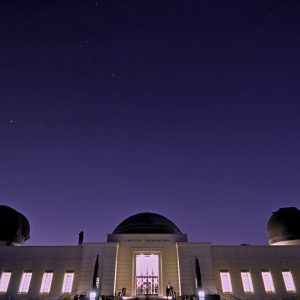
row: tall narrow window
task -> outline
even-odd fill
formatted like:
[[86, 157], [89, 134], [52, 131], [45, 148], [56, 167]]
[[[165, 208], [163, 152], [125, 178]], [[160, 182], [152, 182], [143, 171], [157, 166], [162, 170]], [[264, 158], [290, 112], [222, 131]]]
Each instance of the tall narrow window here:
[[222, 287], [223, 292], [226, 293], [232, 293], [232, 287], [230, 273], [227, 271], [221, 271], [220, 274], [221, 281]]
[[275, 289], [273, 281], [271, 272], [267, 270], [266, 271], [262, 271], [262, 276], [265, 289], [266, 293], [275, 293]]
[[30, 271], [26, 271], [24, 272], [23, 272], [19, 288], [19, 293], [24, 293], [24, 294], [28, 293], [29, 289], [32, 276], [32, 272]]
[[63, 284], [62, 289], [62, 293], [70, 293], [72, 292], [72, 288], [74, 276], [74, 272], [72, 271], [67, 271], [64, 276]]
[[254, 293], [254, 290], [251, 276], [250, 271], [246, 270], [242, 271], [241, 270], [241, 275], [243, 287], [245, 293]]
[[40, 292], [43, 293], [48, 293], [50, 292], [53, 276], [53, 272], [51, 271], [45, 271], [43, 275], [41, 287]]
[[9, 271], [6, 271], [2, 272], [0, 280], [0, 293], [6, 293], [8, 289], [9, 284], [11, 276], [11, 272]]
[[290, 270], [283, 270], [282, 273], [283, 278], [287, 293], [295, 293], [296, 291], [296, 290], [292, 274]]

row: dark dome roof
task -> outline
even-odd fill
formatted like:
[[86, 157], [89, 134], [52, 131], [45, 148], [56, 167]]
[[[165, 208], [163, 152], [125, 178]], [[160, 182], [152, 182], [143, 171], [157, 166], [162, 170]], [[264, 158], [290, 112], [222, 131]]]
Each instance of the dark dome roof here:
[[4, 205], [0, 205], [0, 241], [5, 241], [8, 245], [15, 244], [22, 244], [30, 238], [30, 226], [28, 221], [26, 217], [20, 213], [13, 209], [9, 207]]
[[300, 210], [294, 207], [289, 207], [287, 208], [281, 208], [277, 211], [273, 213], [268, 222], [267, 228], [269, 244], [272, 244], [277, 242], [295, 240], [300, 239]]
[[113, 234], [182, 234], [179, 228], [171, 221], [165, 217], [161, 215], [153, 213], [146, 212], [144, 213], [140, 213], [129, 217], [122, 222], [117, 226], [113, 232]]

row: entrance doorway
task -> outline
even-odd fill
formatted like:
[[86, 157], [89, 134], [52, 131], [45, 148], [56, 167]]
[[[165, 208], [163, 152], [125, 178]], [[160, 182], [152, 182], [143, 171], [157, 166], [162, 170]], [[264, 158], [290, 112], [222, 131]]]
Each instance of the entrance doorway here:
[[140, 254], [136, 256], [136, 295], [158, 295], [159, 289], [159, 255], [153, 254]]

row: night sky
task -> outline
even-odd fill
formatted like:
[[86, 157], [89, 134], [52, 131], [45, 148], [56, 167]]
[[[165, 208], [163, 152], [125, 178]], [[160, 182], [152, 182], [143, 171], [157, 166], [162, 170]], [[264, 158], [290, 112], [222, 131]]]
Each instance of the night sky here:
[[193, 241], [211, 242], [215, 244], [267, 244], [266, 224], [271, 213], [281, 207], [300, 206], [300, 0], [241, 0], [237, 1], [211, 0], [143, 0], [137, 1], [93, 0], [38, 0], [34, 1], [0, 0], [0, 202], [16, 209], [28, 217], [31, 225], [31, 238], [28, 245], [76, 245], [79, 231], [85, 231], [85, 241], [103, 241], [123, 219], [135, 213], [148, 211], [162, 214], [171, 219]]

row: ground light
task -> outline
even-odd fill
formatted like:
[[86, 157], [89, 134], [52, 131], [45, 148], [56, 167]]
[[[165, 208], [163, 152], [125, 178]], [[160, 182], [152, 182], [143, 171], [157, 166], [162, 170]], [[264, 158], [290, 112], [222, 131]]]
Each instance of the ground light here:
[[198, 292], [199, 300], [205, 300], [205, 295], [204, 291], [200, 291]]
[[95, 300], [96, 299], [96, 295], [97, 295], [95, 291], [91, 291], [89, 294], [89, 299], [91, 300]]

